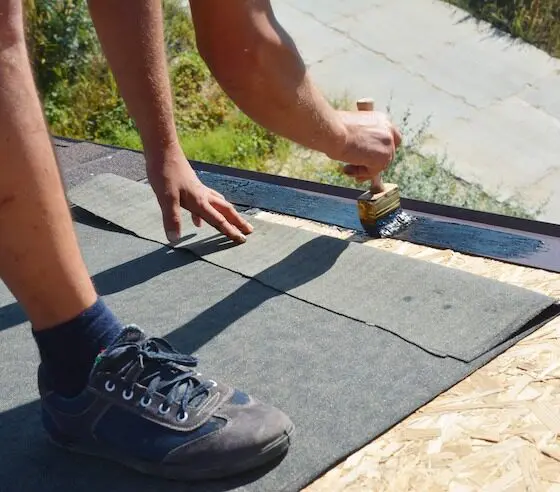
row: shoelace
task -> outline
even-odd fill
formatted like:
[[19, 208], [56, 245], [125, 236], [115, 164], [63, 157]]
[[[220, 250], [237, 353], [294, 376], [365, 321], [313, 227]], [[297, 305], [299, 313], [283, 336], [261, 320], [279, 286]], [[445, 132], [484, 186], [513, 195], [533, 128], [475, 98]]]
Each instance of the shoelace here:
[[178, 353], [165, 340], [158, 338], [149, 338], [138, 342], [119, 344], [110, 348], [101, 355], [100, 359], [109, 364], [119, 361], [122, 365], [115, 373], [120, 376], [128, 383], [129, 389], [124, 392], [131, 398], [134, 384], [138, 382], [149, 385], [139, 403], [146, 408], [151, 404], [154, 393], [158, 392], [166, 395], [165, 402], [160, 405], [159, 409], [160, 413], [165, 414], [169, 412], [173, 403], [178, 403], [180, 411], [176, 418], [183, 421], [188, 417], [187, 406], [197, 407], [205, 400], [209, 393], [209, 389], [216, 385], [214, 381], [202, 381], [197, 378], [201, 375], [191, 369], [197, 367], [198, 361], [195, 357]]

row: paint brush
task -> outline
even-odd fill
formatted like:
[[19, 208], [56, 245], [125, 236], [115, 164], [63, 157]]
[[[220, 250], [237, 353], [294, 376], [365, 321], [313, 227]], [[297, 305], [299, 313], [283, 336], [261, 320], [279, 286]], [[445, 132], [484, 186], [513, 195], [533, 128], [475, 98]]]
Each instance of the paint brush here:
[[[399, 187], [395, 184], [384, 183], [381, 176], [375, 176], [371, 182], [370, 189], [358, 197], [357, 205], [361, 224], [368, 235], [376, 237], [391, 237], [404, 231], [414, 220], [414, 218], [401, 209]], [[358, 111], [374, 111], [374, 101], [370, 98], [365, 98], [357, 100], [357, 107]]]

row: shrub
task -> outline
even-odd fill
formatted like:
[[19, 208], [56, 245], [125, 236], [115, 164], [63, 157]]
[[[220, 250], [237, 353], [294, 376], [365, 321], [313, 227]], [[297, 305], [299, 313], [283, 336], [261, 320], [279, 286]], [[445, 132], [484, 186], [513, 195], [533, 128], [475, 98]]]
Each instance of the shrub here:
[[87, 71], [89, 65], [100, 51], [91, 20], [88, 14], [86, 2], [78, 0], [25, 0], [24, 4], [26, 15], [26, 31], [28, 47], [39, 90], [45, 95], [50, 93], [59, 83], [64, 82], [70, 85], [82, 74]]

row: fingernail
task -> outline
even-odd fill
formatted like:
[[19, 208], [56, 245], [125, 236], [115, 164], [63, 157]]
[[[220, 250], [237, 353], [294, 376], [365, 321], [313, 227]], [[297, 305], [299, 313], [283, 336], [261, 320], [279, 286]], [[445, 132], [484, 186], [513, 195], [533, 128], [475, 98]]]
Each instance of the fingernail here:
[[173, 231], [166, 231], [166, 235], [169, 242], [174, 243], [178, 241], [179, 240], [179, 236], [177, 232]]
[[245, 243], [246, 241], [246, 236], [242, 234], [241, 233], [238, 237], [239, 242], [241, 243]]

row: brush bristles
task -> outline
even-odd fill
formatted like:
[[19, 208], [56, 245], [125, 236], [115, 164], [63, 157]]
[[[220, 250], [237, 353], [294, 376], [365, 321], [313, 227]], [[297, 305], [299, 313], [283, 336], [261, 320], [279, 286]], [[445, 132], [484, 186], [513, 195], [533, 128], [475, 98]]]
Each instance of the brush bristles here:
[[395, 211], [388, 214], [384, 217], [377, 220], [374, 227], [378, 235], [383, 238], [389, 238], [394, 236], [403, 231], [413, 223], [415, 219], [404, 211], [401, 207]]
[[404, 211], [400, 205], [400, 197], [398, 185], [386, 183], [383, 192], [375, 193], [368, 191], [359, 196], [357, 204], [361, 223], [364, 228], [369, 235], [385, 238], [392, 237], [406, 229], [415, 219]]

